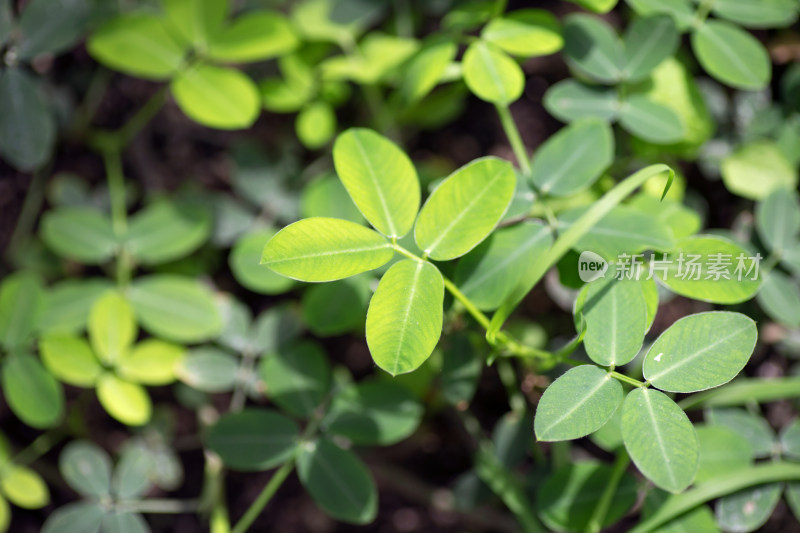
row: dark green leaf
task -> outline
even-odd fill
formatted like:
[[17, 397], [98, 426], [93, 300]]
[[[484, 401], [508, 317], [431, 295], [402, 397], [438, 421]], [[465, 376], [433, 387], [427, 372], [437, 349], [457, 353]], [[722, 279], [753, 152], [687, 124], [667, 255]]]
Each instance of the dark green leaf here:
[[138, 261], [148, 265], [152, 265], [174, 260], [188, 255], [205, 242], [211, 231], [211, 214], [201, 206], [164, 200], [152, 204], [136, 214], [130, 221], [125, 240], [125, 246]]
[[23, 171], [32, 171], [42, 166], [49, 158], [55, 139], [56, 125], [48, 104], [36, 80], [18, 68], [8, 68], [0, 72], [0, 155], [14, 166]]
[[615, 89], [605, 87], [586, 85], [571, 79], [567, 79], [554, 84], [545, 94], [543, 103], [548, 112], [560, 120], [566, 122], [587, 118], [595, 118], [608, 122], [615, 120], [618, 116], [621, 104]]
[[753, 449], [747, 439], [727, 427], [718, 425], [704, 426], [696, 426], [700, 452], [699, 459], [699, 465], [695, 480], [696, 484], [712, 480], [716, 476], [731, 471], [747, 467], [752, 463]]
[[456, 333], [448, 337], [448, 342], [443, 350], [443, 364], [441, 372], [441, 392], [445, 399], [452, 405], [469, 404], [474, 396], [484, 364], [482, 359], [466, 334], [462, 333]]
[[267, 356], [260, 366], [259, 373], [266, 386], [266, 395], [279, 406], [297, 417], [308, 418], [322, 402], [328, 390], [331, 377], [331, 370], [325, 353], [320, 346], [310, 341], [301, 341]]
[[110, 219], [103, 213], [98, 210], [87, 207], [63, 207], [46, 213], [42, 218], [41, 234], [42, 238], [47, 245], [60, 256], [86, 264], [100, 264], [113, 256], [118, 246], [118, 242], [113, 230]]
[[219, 455], [226, 466], [236, 470], [250, 471], [267, 470], [288, 460], [293, 454], [298, 440], [299, 428], [292, 420], [274, 411], [262, 409], [246, 409], [241, 412], [226, 414], [212, 427], [208, 430], [205, 440], [207, 447]]
[[187, 356], [181, 360], [176, 370], [177, 377], [182, 381], [192, 387], [202, 391], [212, 393], [225, 392], [232, 389], [236, 381], [239, 368], [239, 360], [227, 352], [211, 347], [199, 347], [189, 352]]
[[21, 37], [18, 52], [20, 59], [28, 60], [43, 53], [57, 54], [68, 49], [81, 37], [92, 7], [91, 3], [86, 0], [33, 0], [25, 5], [18, 22]]
[[99, 503], [78, 502], [66, 505], [54, 511], [47, 519], [42, 529], [42, 533], [99, 533], [106, 511]]
[[371, 295], [370, 283], [374, 278], [364, 275], [309, 287], [304, 294], [302, 300], [302, 311], [303, 319], [310, 330], [316, 335], [322, 337], [338, 335], [351, 331], [363, 330], [369, 299]]
[[26, 424], [37, 429], [51, 427], [58, 423], [63, 414], [64, 406], [64, 393], [60, 385], [33, 356], [25, 354], [12, 354], [7, 356], [2, 367], [2, 387], [7, 402], [12, 411]]
[[250, 290], [262, 294], [281, 294], [291, 289], [295, 284], [292, 279], [274, 272], [260, 264], [261, 256], [265, 246], [276, 233], [274, 229], [262, 229], [245, 234], [239, 238], [230, 253], [228, 262], [234, 276], [241, 285]]
[[741, 409], [733, 408], [717, 408], [707, 411], [706, 416], [710, 424], [727, 427], [749, 441], [756, 457], [767, 457], [773, 453], [775, 440], [773, 432], [766, 420], [760, 416]]
[[658, 144], [667, 144], [674, 143], [682, 139], [685, 134], [685, 128], [679, 116], [671, 109], [665, 105], [656, 102], [643, 95], [634, 94], [621, 104], [620, 113], [620, 123], [627, 131], [636, 136], [647, 141]]
[[780, 498], [783, 488], [783, 483], [772, 483], [750, 488], [720, 498], [716, 503], [716, 523], [726, 531], [741, 533], [755, 531], [765, 524], [773, 512]]
[[0, 285], [0, 346], [10, 351], [25, 347], [29, 342], [37, 321], [41, 315], [44, 302], [44, 295], [40, 280], [32, 273], [21, 271], [5, 277]]
[[716, 79], [737, 89], [750, 90], [763, 89], [769, 82], [771, 75], [771, 62], [767, 51], [761, 43], [750, 34], [737, 26], [724, 21], [706, 20], [692, 35], [691, 44], [696, 57], [705, 70]]
[[623, 74], [627, 81], [639, 81], [647, 77], [649, 73], [665, 59], [674, 54], [679, 44], [679, 34], [672, 18], [667, 15], [655, 15], [649, 17], [635, 18], [626, 30], [624, 38], [625, 56], [626, 60]]
[[625, 51], [621, 42], [612, 28], [601, 19], [586, 14], [572, 14], [565, 19], [564, 28], [564, 51], [568, 64], [582, 73], [598, 81], [611, 84], [618, 82], [623, 76], [623, 70], [626, 64]]
[[112, 470], [111, 460], [104, 450], [90, 441], [78, 440], [69, 443], [60, 454], [59, 461], [59, 468], [63, 477], [71, 487], [82, 495], [89, 497], [101, 498], [110, 495]]

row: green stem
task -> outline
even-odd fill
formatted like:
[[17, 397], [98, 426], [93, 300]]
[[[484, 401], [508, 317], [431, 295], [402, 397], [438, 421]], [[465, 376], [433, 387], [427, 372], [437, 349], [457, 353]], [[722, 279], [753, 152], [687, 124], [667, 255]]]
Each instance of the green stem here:
[[692, 25], [695, 28], [699, 28], [703, 24], [710, 13], [715, 0], [704, 0], [701, 1], [695, 14], [694, 19]]
[[645, 387], [648, 385], [645, 383], [640, 381], [620, 373], [615, 371], [610, 371], [611, 376], [620, 381], [634, 386], [635, 387]]
[[131, 501], [118, 504], [117, 509], [129, 512], [137, 512], [149, 514], [173, 514], [196, 513], [199, 508], [199, 500], [147, 499], [147, 500]]
[[589, 522], [586, 528], [586, 533], [600, 533], [614, 495], [625, 471], [630, 463], [630, 459], [625, 449], [623, 447], [617, 454], [613, 469], [602, 494], [595, 507]]
[[118, 150], [121, 150], [150, 122], [161, 109], [165, 102], [168, 87], [165, 85], [158, 90], [122, 127], [115, 132]]
[[293, 457], [278, 469], [253, 503], [232, 529], [230, 533], [245, 533], [274, 495], [295, 467], [295, 458]]
[[40, 210], [44, 196], [44, 186], [46, 177], [50, 172], [50, 163], [35, 171], [26, 193], [20, 214], [7, 247], [9, 257], [13, 257], [18, 250], [25, 242], [31, 233], [38, 214]]
[[245, 388], [247, 384], [245, 379], [252, 376], [255, 364], [255, 355], [250, 352], [245, 352], [243, 358], [242, 362], [238, 370], [238, 374], [237, 379], [231, 399], [229, 410], [233, 412], [241, 411], [244, 406], [246, 399], [246, 392]]
[[105, 92], [112, 75], [111, 71], [103, 67], [98, 67], [95, 72], [86, 91], [84, 99], [76, 110], [71, 128], [73, 134], [79, 136], [83, 135], [88, 129]]
[[530, 164], [528, 158], [527, 152], [516, 124], [507, 105], [498, 105], [495, 106], [503, 128], [509, 141], [518, 163], [520, 169], [525, 176], [529, 176], [531, 171]]
[[39, 436], [35, 440], [22, 450], [12, 459], [12, 463], [19, 465], [28, 465], [46, 453], [62, 440], [65, 436], [64, 432], [59, 429], [53, 429]]
[[515, 369], [512, 362], [507, 359], [501, 358], [497, 360], [497, 370], [500, 378], [506, 390], [511, 410], [516, 413], [522, 413], [525, 409], [526, 403], [519, 386]]
[[628, 533], [644, 533], [652, 531], [664, 524], [686, 512], [706, 502], [746, 488], [767, 483], [783, 481], [795, 481], [800, 480], [800, 464], [781, 461], [776, 461], [727, 472], [716, 476], [711, 480], [681, 494], [671, 496], [652, 516], [635, 527]]
[[493, 15], [495, 18], [500, 17], [503, 15], [506, 9], [508, 0], [496, 0], [495, 7]]
[[103, 157], [108, 185], [112, 216], [112, 227], [115, 234], [118, 238], [123, 238], [127, 230], [127, 212], [126, 207], [124, 177], [122, 168], [121, 153], [116, 150], [109, 149], [103, 151]]

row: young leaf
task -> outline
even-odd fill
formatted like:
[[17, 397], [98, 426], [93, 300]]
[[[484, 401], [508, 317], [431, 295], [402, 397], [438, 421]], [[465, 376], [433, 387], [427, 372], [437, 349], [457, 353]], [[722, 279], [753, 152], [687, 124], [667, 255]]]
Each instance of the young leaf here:
[[800, 326], [800, 285], [793, 279], [779, 271], [774, 270], [764, 275], [762, 286], [756, 296], [756, 300], [765, 312], [775, 321], [793, 328]]
[[205, 286], [195, 279], [174, 275], [165, 274], [148, 276], [137, 279], [132, 285], [128, 294], [129, 299], [143, 328], [153, 334], [178, 343], [189, 343], [198, 342], [215, 337], [222, 329], [223, 325], [219, 310], [214, 300], [214, 294]]
[[685, 133], [683, 124], [680, 118], [673, 110], [666, 106], [651, 100], [645, 95], [631, 95], [625, 102], [621, 104], [619, 121], [621, 125], [629, 132], [647, 141], [659, 144], [667, 144], [676, 142], [682, 139]]
[[726, 531], [741, 532], [755, 531], [765, 524], [774, 511], [783, 490], [783, 483], [771, 483], [745, 489], [722, 497], [716, 503], [716, 520], [718, 525]]
[[377, 513], [377, 491], [373, 480], [367, 468], [353, 452], [341, 448], [332, 442], [324, 438], [315, 442], [302, 446], [297, 461], [298, 475], [302, 483], [317, 504], [334, 519], [352, 524], [366, 524], [374, 520]]
[[202, 64], [194, 66], [180, 71], [173, 80], [170, 87], [177, 104], [189, 118], [199, 123], [213, 128], [231, 130], [249, 128], [258, 117], [261, 105], [258, 89], [249, 77], [238, 70]]
[[754, 455], [759, 458], [771, 455], [774, 450], [774, 434], [772, 429], [764, 418], [743, 409], [731, 408], [716, 408], [708, 411], [705, 416], [710, 424], [724, 426], [746, 439], [750, 444]]
[[336, 172], [356, 205], [367, 220], [379, 231], [389, 237], [402, 237], [410, 230], [417, 215], [420, 201], [420, 186], [414, 166], [408, 157], [396, 144], [371, 130], [360, 128], [351, 128], [340, 135], [334, 144], [333, 155]]
[[96, 391], [98, 399], [106, 411], [115, 419], [129, 426], [142, 426], [150, 420], [152, 412], [152, 403], [145, 389], [140, 385], [124, 381], [109, 372], [99, 378]]
[[483, 29], [480, 37], [485, 41], [493, 44], [510, 54], [523, 57], [531, 57], [551, 54], [560, 50], [563, 45], [560, 24], [554, 15], [548, 11], [537, 9], [522, 9], [507, 13], [504, 17], [492, 19]]
[[614, 84], [623, 77], [623, 72], [626, 62], [625, 51], [621, 42], [612, 28], [605, 22], [593, 16], [582, 14], [573, 14], [566, 17], [564, 25], [564, 52], [568, 64], [582, 73], [600, 82]]
[[108, 454], [101, 448], [92, 442], [83, 440], [76, 440], [67, 444], [59, 457], [59, 470], [71, 488], [84, 496], [98, 498], [110, 496], [112, 464]]
[[443, 181], [430, 196], [421, 210], [415, 228], [415, 241], [424, 254], [435, 260], [450, 260], [465, 254], [486, 238], [503, 216], [512, 200], [516, 185], [516, 175], [511, 164], [506, 161], [492, 157], [484, 157], [476, 160], [458, 169]]
[[762, 201], [757, 204], [755, 212], [756, 220], [756, 228], [761, 239], [773, 250], [781, 251], [789, 247], [795, 242], [800, 231], [800, 201], [796, 192], [789, 190], [777, 188]]
[[27, 509], [38, 509], [48, 504], [50, 500], [50, 496], [47, 485], [40, 475], [33, 470], [27, 467], [18, 465], [5, 465], [2, 477], [0, 477], [0, 489], [12, 504]]
[[692, 48], [699, 62], [707, 72], [720, 81], [738, 89], [755, 90], [763, 89], [769, 82], [771, 75], [771, 63], [767, 50], [751, 35], [737, 26], [724, 21], [706, 20], [691, 36]]
[[131, 218], [125, 238], [125, 245], [129, 252], [140, 262], [147, 265], [154, 265], [174, 260], [188, 255], [203, 244], [211, 233], [211, 219], [210, 212], [200, 206], [164, 200], [149, 205]]
[[492, 44], [482, 41], [476, 41], [469, 46], [463, 57], [462, 64], [464, 80], [471, 92], [483, 100], [502, 106], [506, 106], [520, 98], [524, 89], [524, 74], [520, 66], [504, 52]]
[[119, 359], [132, 345], [137, 335], [137, 325], [133, 310], [127, 300], [117, 292], [112, 290], [106, 293], [95, 302], [90, 312], [88, 327], [89, 335], [93, 349], [101, 361], [110, 364], [116, 363]]
[[293, 415], [302, 418], [309, 418], [320, 404], [327, 393], [331, 376], [331, 370], [325, 353], [320, 346], [310, 341], [302, 341], [265, 357], [260, 367], [259, 373], [266, 386], [266, 395], [279, 406]]
[[[37, 321], [38, 329], [43, 332], [69, 334], [76, 333], [85, 328], [92, 305], [103, 294], [113, 287], [110, 280], [102, 278], [88, 278], [84, 279], [70, 279], [59, 282], [49, 288], [49, 290], [45, 295], [42, 313]], [[33, 298], [33, 292], [27, 291], [28, 296]]]
[[335, 56], [324, 61], [319, 65], [323, 79], [336, 82], [351, 81], [364, 85], [374, 85], [379, 83], [401, 65], [417, 51], [418, 43], [415, 39], [392, 36], [375, 31], [367, 35], [359, 44], [358, 50], [355, 54]]
[[328, 103], [324, 101], [318, 101], [310, 104], [302, 109], [296, 118], [295, 129], [298, 138], [307, 149], [316, 150], [325, 146], [336, 133], [337, 119], [333, 107]]
[[725, 185], [730, 192], [749, 199], [762, 200], [776, 190], [795, 189], [798, 183], [798, 173], [796, 169], [787, 159], [775, 143], [768, 140], [759, 140], [742, 146], [721, 161], [720, 171]]
[[377, 365], [394, 376], [413, 371], [428, 359], [440, 337], [443, 319], [444, 282], [437, 268], [429, 263], [412, 260], [402, 260], [391, 267], [383, 276], [370, 302], [366, 320], [366, 337], [370, 352]]
[[534, 258], [544, 253], [552, 244], [552, 235], [548, 227], [536, 222], [526, 222], [506, 228], [499, 229], [460, 260], [455, 272], [454, 280], [461, 290], [479, 309], [488, 310], [497, 308], [515, 287]]
[[281, 294], [291, 289], [295, 284], [293, 280], [264, 267], [259, 264], [264, 247], [276, 233], [274, 229], [266, 228], [245, 234], [239, 238], [230, 253], [228, 263], [235, 278], [242, 286], [254, 292], [262, 294]]
[[117, 361], [116, 370], [119, 376], [125, 380], [146, 385], [166, 385], [176, 380], [177, 367], [185, 355], [186, 349], [182, 346], [151, 338], [143, 341], [136, 345], [133, 349], [126, 353]]
[[64, 409], [64, 394], [61, 386], [32, 355], [18, 353], [7, 355], [2, 368], [2, 388], [7, 402], [12, 411], [26, 424], [34, 428], [41, 429], [54, 426], [61, 419]]
[[186, 42], [193, 44], [201, 49], [205, 48], [209, 38], [220, 30], [228, 13], [228, 0], [162, 0], [164, 11], [172, 26]]
[[584, 338], [585, 349], [592, 361], [603, 366], [620, 366], [628, 363], [637, 355], [642, 346], [647, 326], [647, 306], [640, 283], [635, 281], [620, 281], [613, 279], [609, 281], [599, 280], [587, 285], [584, 289], [586, 293], [582, 308], [575, 313], [582, 312], [586, 322], [586, 332]]
[[262, 409], [246, 409], [239, 412], [226, 414], [213, 426], [208, 431], [205, 441], [208, 448], [219, 455], [226, 466], [235, 470], [250, 471], [267, 470], [288, 460], [294, 452], [298, 437], [299, 428], [292, 420], [274, 411]]
[[211, 347], [199, 347], [189, 352], [187, 356], [180, 361], [176, 369], [176, 376], [187, 385], [204, 392], [214, 393], [225, 392], [232, 389], [237, 379], [239, 364], [238, 359], [227, 352]]
[[90, 387], [94, 385], [103, 371], [103, 367], [97, 359], [88, 342], [83, 338], [65, 335], [49, 335], [41, 338], [39, 345], [39, 351], [44, 365], [52, 374], [67, 384], [84, 387]]
[[250, 11], [238, 17], [227, 27], [209, 36], [207, 53], [209, 58], [223, 62], [242, 63], [260, 61], [287, 54], [291, 52], [298, 46], [299, 42], [294, 30], [287, 19], [281, 14], [277, 12], [261, 10], [263, 11]]
[[697, 471], [699, 459], [699, 446], [696, 433], [689, 419], [676, 403], [664, 394], [653, 389], [637, 388], [628, 394], [623, 404], [622, 429], [623, 439], [627, 450], [639, 470], [658, 487], [673, 493], [679, 493], [691, 484]]
[[32, 171], [42, 166], [50, 156], [55, 139], [56, 125], [48, 104], [36, 80], [20, 68], [12, 67], [0, 71], [0, 156], [22, 171]]
[[93, 502], [79, 502], [66, 505], [55, 510], [46, 520], [41, 531], [43, 533], [73, 533], [96, 532], [100, 530], [106, 516], [106, 510], [99, 503]]
[[410, 436], [419, 426], [423, 413], [423, 408], [406, 388], [390, 381], [371, 379], [344, 388], [335, 397], [323, 423], [328, 432], [345, 437], [356, 445], [389, 445], [397, 443]]
[[569, 122], [582, 119], [595, 118], [608, 122], [615, 121], [619, 113], [620, 103], [616, 89], [598, 86], [585, 85], [572, 79], [566, 79], [558, 82], [548, 89], [544, 96], [543, 104], [549, 113], [563, 122]]
[[64, 207], [45, 213], [42, 220], [41, 236], [45, 243], [60, 256], [86, 264], [99, 264], [109, 259], [114, 254], [118, 244], [109, 219], [106, 215], [95, 209], [86, 207]]
[[154, 80], [166, 80], [176, 73], [182, 66], [187, 49], [184, 45], [179, 43], [171, 36], [164, 19], [154, 15], [142, 13], [131, 13], [116, 17], [98, 28], [87, 40], [87, 50], [100, 63], [112, 69], [137, 77]]
[[640, 18], [634, 18], [632, 23], [628, 27], [624, 35], [625, 58], [625, 65], [623, 75], [629, 82], [641, 81], [647, 77], [649, 73], [665, 59], [673, 55], [679, 44], [679, 34], [671, 16], [663, 14]]
[[419, 101], [431, 92], [440, 81], [446, 69], [454, 59], [457, 51], [457, 44], [448, 41], [434, 43], [420, 50], [408, 63], [398, 91], [405, 103], [409, 104]]
[[593, 365], [582, 365], [569, 370], [553, 382], [546, 390], [539, 403], [534, 421], [534, 429], [537, 439], [541, 441], [557, 441], [578, 439], [600, 429], [613, 415], [623, 400], [623, 386], [606, 371]]
[[10, 351], [27, 346], [33, 333], [44, 303], [44, 292], [40, 281], [37, 276], [29, 272], [21, 271], [5, 277], [0, 285], [0, 346]]
[[612, 163], [614, 154], [614, 137], [611, 127], [606, 123], [597, 119], [588, 119], [575, 122], [552, 136], [539, 147], [532, 163], [531, 180], [534, 186], [543, 194], [555, 196], [568, 196], [579, 192], [593, 184]]
[[713, 311], [689, 315], [675, 322], [652, 344], [644, 360], [643, 367], [644, 377], [654, 386], [669, 392], [695, 392], [719, 386], [733, 379], [747, 363], [754, 349], [758, 335], [755, 322], [745, 315], [731, 312]]
[[392, 259], [394, 252], [389, 242], [378, 233], [359, 224], [343, 220], [319, 217], [315, 217], [298, 221], [282, 229], [264, 246], [261, 263], [276, 272], [294, 279], [311, 282], [331, 281], [351, 276], [380, 267]]
[[702, 483], [708, 481], [721, 474], [746, 467], [752, 463], [753, 451], [751, 444], [742, 436], [736, 432], [724, 426], [710, 425], [712, 426], [697, 426], [696, 429], [700, 450], [698, 471], [695, 479], [696, 483]]
[[757, 293], [762, 282], [762, 275], [759, 271], [757, 258], [733, 242], [719, 236], [699, 235], [686, 238], [678, 241], [671, 252], [664, 257], [659, 256], [657, 261], [666, 261], [664, 269], [654, 267], [654, 273], [672, 292], [694, 299], [713, 303], [730, 304], [742, 302], [750, 299]]

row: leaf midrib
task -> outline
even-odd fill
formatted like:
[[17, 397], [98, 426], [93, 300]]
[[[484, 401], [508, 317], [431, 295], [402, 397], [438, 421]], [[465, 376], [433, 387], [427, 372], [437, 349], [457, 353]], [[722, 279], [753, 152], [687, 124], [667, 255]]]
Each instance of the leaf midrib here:
[[673, 486], [677, 486], [677, 482], [671, 462], [665, 446], [663, 437], [659, 426], [656, 422], [656, 415], [651, 402], [648, 391], [642, 389], [642, 393], [652, 428], [652, 433], [655, 437], [663, 460], [663, 464]]
[[412, 305], [417, 291], [419, 278], [424, 266], [423, 262], [417, 262], [416, 269], [410, 287], [405, 307], [403, 311], [402, 320], [400, 327], [398, 340], [395, 351], [392, 375], [396, 375], [398, 368], [402, 349], [407, 331], [408, 321]]
[[362, 143], [357, 134], [352, 135], [354, 143], [358, 150], [380, 203], [384, 214], [384, 218], [389, 228], [390, 237], [392, 236], [399, 237], [398, 232], [390, 212], [387, 201], [378, 178]]

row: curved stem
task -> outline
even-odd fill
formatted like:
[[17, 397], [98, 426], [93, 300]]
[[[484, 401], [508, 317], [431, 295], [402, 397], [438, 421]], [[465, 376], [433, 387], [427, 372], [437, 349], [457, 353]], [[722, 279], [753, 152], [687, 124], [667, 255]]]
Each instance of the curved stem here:
[[507, 105], [496, 105], [496, 109], [500, 119], [503, 128], [510, 143], [518, 163], [520, 169], [525, 176], [529, 176], [531, 171], [530, 165], [527, 152], [518, 129]]
[[232, 529], [230, 533], [245, 533], [274, 495], [295, 467], [295, 458], [293, 457], [278, 469], [253, 503]]
[[630, 459], [624, 446], [617, 454], [613, 468], [604, 490], [595, 507], [585, 531], [588, 533], [598, 533], [601, 531], [614, 495], [625, 471], [630, 463]]

